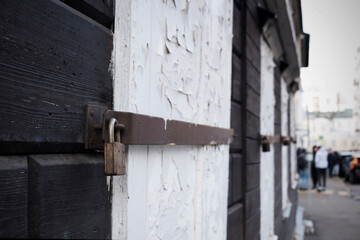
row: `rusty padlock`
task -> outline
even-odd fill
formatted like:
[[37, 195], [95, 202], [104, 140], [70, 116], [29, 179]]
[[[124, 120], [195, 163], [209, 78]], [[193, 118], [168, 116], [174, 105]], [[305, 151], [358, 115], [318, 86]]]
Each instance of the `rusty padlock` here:
[[261, 140], [262, 150], [264, 152], [269, 152], [270, 150], [270, 142], [267, 136], [261, 136]]
[[105, 175], [124, 175], [126, 171], [125, 168], [125, 145], [121, 143], [120, 142], [120, 131], [119, 129], [115, 130], [115, 125], [119, 122], [114, 118], [110, 118], [108, 127], [109, 133], [109, 142], [105, 142], [104, 147], [104, 161]]

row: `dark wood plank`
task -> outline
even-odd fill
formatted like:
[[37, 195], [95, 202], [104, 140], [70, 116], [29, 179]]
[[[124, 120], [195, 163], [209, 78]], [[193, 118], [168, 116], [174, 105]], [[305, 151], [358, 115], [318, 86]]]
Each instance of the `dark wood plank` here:
[[114, 16], [113, 13], [113, 0], [59, 0], [61, 1], [94, 20], [108, 28], [110, 28], [113, 21]]
[[[274, 121], [276, 125], [280, 126], [281, 122], [281, 112], [276, 110], [275, 111]], [[276, 106], [278, 103], [279, 102], [281, 101], [276, 101]], [[278, 104], [280, 105], [280, 103]]]
[[28, 181], [27, 156], [0, 156], [0, 238], [28, 238], [27, 220], [28, 188]]
[[246, 183], [246, 190], [248, 191], [257, 187], [259, 187], [260, 181], [260, 164], [252, 164], [246, 166], [246, 174], [247, 178]]
[[243, 238], [243, 205], [239, 203], [228, 209], [228, 213], [227, 232], [227, 240], [242, 240]]
[[243, 162], [241, 154], [231, 154], [232, 162], [233, 162], [232, 175], [232, 187], [233, 197], [233, 201], [236, 202], [242, 199], [243, 190], [242, 183], [243, 176], [242, 171], [242, 164], [243, 166], [242, 160]]
[[251, 88], [249, 87], [247, 87], [247, 98], [246, 102], [247, 110], [258, 117], [260, 117], [260, 95]]
[[249, 219], [260, 212], [260, 188], [256, 188], [248, 192], [246, 192], [246, 197], [245, 195], [246, 200], [245, 205], [246, 211], [245, 209], [246, 219]]
[[232, 55], [232, 100], [233, 100], [239, 103], [242, 101], [242, 82], [241, 63], [240, 59], [237, 55], [233, 54]]
[[239, 55], [241, 55], [242, 52], [241, 47], [241, 13], [239, 9], [236, 5], [234, 5], [233, 12], [233, 52], [235, 52]]
[[247, 26], [246, 30], [248, 35], [257, 47], [258, 48], [260, 48], [260, 30], [258, 26], [257, 17], [257, 13], [255, 17], [251, 14], [246, 14], [246, 22]]
[[86, 239], [90, 238], [94, 239], [104, 239], [110, 237], [110, 206], [108, 189], [104, 173], [103, 156], [92, 154], [60, 154], [56, 155], [33, 155], [29, 156], [29, 236], [35, 238], [55, 238]]
[[282, 209], [281, 205], [282, 207], [282, 197], [281, 199], [282, 193], [281, 191], [282, 187], [281, 189], [281, 184], [277, 184], [275, 188], [275, 211], [278, 215], [279, 214], [278, 211], [282, 212], [281, 211]]
[[235, 137], [234, 141], [232, 142], [230, 146], [231, 152], [237, 152], [241, 151], [242, 147], [242, 110], [240, 105], [236, 103], [232, 102], [231, 105], [231, 128], [234, 129], [234, 133]]
[[256, 116], [250, 112], [247, 111], [246, 118], [246, 136], [255, 140], [256, 139], [258, 139], [260, 131], [260, 120], [258, 116]]
[[261, 62], [260, 59], [261, 59], [259, 46], [256, 45], [247, 34], [246, 39], [246, 57], [249, 62], [260, 72], [261, 70], [260, 66]]
[[281, 187], [281, 182], [282, 178], [281, 173], [281, 164], [275, 164], [275, 183], [276, 185], [280, 185]]
[[245, 142], [246, 150], [246, 164], [249, 164], [260, 163], [260, 145], [258, 140], [249, 139], [247, 138]]
[[284, 219], [282, 222], [279, 238], [281, 240], [291, 239], [293, 235], [295, 226], [295, 222], [296, 212], [297, 206], [296, 208], [293, 204], [291, 211], [290, 216], [288, 219]]
[[[247, 10], [248, 14], [250, 14], [255, 17], [257, 16], [257, 7], [260, 1], [256, 0], [248, 0], [250, 1], [246, 1], [247, 5]], [[262, 6], [264, 6], [263, 4]]]
[[[43, 0], [35, 1], [17, 0], [19, 1], [3, 1], [0, 10], [0, 81], [1, 85], [0, 92], [0, 139], [2, 143], [8, 142], [27, 143], [84, 143], [85, 105], [89, 103], [97, 103], [107, 105], [110, 109], [112, 105], [112, 79], [108, 70], [111, 58], [112, 44], [112, 34], [109, 30], [60, 2]], [[8, 151], [0, 145], [0, 152], [5, 153]]]
[[233, 192], [232, 188], [233, 182], [232, 172], [233, 166], [233, 160], [230, 154], [229, 161], [229, 174], [228, 191], [228, 206], [229, 206], [233, 205], [234, 201], [233, 200]]
[[246, 81], [249, 86], [255, 91], [260, 94], [261, 89], [260, 72], [258, 69], [256, 69], [247, 59], [246, 64]]
[[[259, 240], [260, 238], [260, 212], [257, 213], [257, 214], [253, 216], [249, 219], [247, 219], [246, 224], [246, 239], [253, 240]], [[291, 239], [290, 237], [289, 239]]]
[[245, 0], [234, 0], [234, 6], [235, 4], [234, 8], [235, 6], [240, 9], [241, 9], [241, 3]]
[[[282, 225], [282, 217], [280, 216], [275, 216], [275, 220], [274, 224], [275, 228], [275, 235], [277, 235], [279, 237], [280, 235], [280, 233]], [[281, 238], [277, 238], [279, 239]]]

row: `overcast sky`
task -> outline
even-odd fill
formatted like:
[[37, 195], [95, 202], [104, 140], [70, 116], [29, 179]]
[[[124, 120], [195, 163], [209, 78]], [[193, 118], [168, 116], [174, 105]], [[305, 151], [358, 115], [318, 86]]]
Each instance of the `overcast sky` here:
[[[346, 101], [352, 102], [353, 96], [353, 81], [356, 76], [355, 68], [359, 60], [359, 56], [357, 56], [357, 50], [360, 46], [360, 0], [301, 0], [302, 5], [303, 25], [303, 31], [310, 34], [309, 67], [301, 70], [302, 85], [304, 92], [314, 89], [322, 89], [323, 95], [332, 94], [337, 91], [344, 97]], [[358, 60], [355, 60], [356, 56]]]

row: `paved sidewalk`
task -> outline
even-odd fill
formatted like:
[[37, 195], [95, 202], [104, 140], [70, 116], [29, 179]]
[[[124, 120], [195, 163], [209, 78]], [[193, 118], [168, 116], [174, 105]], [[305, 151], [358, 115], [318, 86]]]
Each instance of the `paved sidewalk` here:
[[360, 185], [355, 185], [345, 184], [342, 178], [333, 177], [335, 178], [327, 178], [327, 191], [319, 193], [313, 190], [311, 192], [311, 208], [308, 204], [308, 191], [299, 191], [299, 205], [305, 207], [304, 219], [308, 219], [314, 221], [315, 235], [306, 235], [305, 240], [360, 240]]

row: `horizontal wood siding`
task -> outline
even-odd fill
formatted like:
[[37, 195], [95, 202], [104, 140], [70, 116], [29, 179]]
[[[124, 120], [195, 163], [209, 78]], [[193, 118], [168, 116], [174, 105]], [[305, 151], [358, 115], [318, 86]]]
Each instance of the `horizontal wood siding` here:
[[37, 238], [76, 239], [110, 239], [110, 196], [104, 172], [103, 156], [99, 154], [51, 154], [49, 155], [11, 156], [0, 156], [0, 238]]
[[246, 200], [245, 205], [245, 229], [246, 239], [251, 240], [255, 239], [260, 239], [260, 156], [260, 148], [258, 139], [260, 131], [260, 101], [261, 83], [260, 74], [261, 64], [260, 41], [260, 35], [261, 33], [258, 24], [257, 6], [259, 3], [263, 4], [263, 1], [250, 1], [246, 1], [246, 35], [245, 39], [246, 43], [246, 58], [245, 63], [246, 89], [246, 106], [245, 147], [246, 151], [245, 155], [246, 163], [246, 189], [245, 196]]
[[[281, 204], [282, 198], [282, 166], [281, 147], [281, 143], [280, 142], [273, 144], [274, 150], [275, 169], [274, 176], [274, 180], [275, 187], [274, 185], [275, 193], [275, 206], [274, 210], [275, 210], [274, 216], [275, 228], [275, 234], [279, 237], [281, 228], [282, 220], [282, 202]], [[275, 135], [281, 135], [281, 79], [279, 67], [277, 66], [274, 70], [274, 80], [275, 106], [274, 111], [275, 119], [274, 123]]]
[[243, 62], [242, 49], [243, 27], [241, 8], [241, 1], [234, 2], [233, 17], [233, 32], [234, 36], [233, 41], [232, 68], [231, 115], [231, 126], [234, 130], [235, 136], [235, 140], [230, 146], [229, 178], [228, 205], [227, 239], [230, 240], [244, 239], [244, 183], [245, 185], [244, 179], [243, 134], [244, 115], [243, 114], [243, 104], [244, 100], [243, 89], [244, 84], [243, 79], [244, 72], [242, 70]]
[[292, 239], [294, 232], [296, 221], [296, 213], [298, 204], [297, 201], [297, 190], [295, 189], [289, 189], [289, 197], [292, 204], [291, 212], [289, 218], [285, 219], [284, 218], [282, 222], [281, 220], [281, 226], [278, 237], [279, 240], [285, 240]]
[[227, 233], [227, 239], [233, 239], [240, 240], [244, 239], [243, 236], [244, 231], [243, 226], [244, 226], [243, 221], [243, 205], [239, 203], [236, 204], [231, 206], [228, 210], [228, 219], [227, 226], [228, 224]]
[[111, 26], [113, 22], [114, 17], [113, 8], [113, 0], [61, 0], [61, 1], [75, 9], [99, 23], [108, 28], [111, 28]]
[[28, 238], [28, 227], [27, 229], [28, 221], [27, 211], [28, 197], [28, 171], [27, 156], [0, 156], [0, 238]]
[[[291, 180], [291, 168], [289, 167], [287, 172], [289, 181], [288, 182], [288, 188], [287, 186], [289, 200], [291, 203], [291, 212], [289, 218], [283, 219], [279, 225], [278, 229], [276, 229], [278, 232], [279, 240], [284, 240], [291, 239], [293, 235], [295, 227], [296, 213], [298, 205], [298, 203], [297, 188], [293, 189], [291, 185], [292, 181]], [[291, 119], [290, 114], [291, 114], [289, 104], [290, 106], [290, 100], [289, 98], [288, 104], [288, 108], [287, 117], [289, 121], [288, 122], [288, 135], [290, 135], [290, 124]], [[291, 155], [290, 146], [292, 145], [289, 145], [287, 151], [288, 149], [288, 159], [282, 159], [282, 161], [288, 161], [288, 166], [292, 166], [291, 165]], [[293, 97], [291, 94], [289, 97]], [[290, 143], [293, 144], [295, 143]]]
[[[78, 151], [84, 148], [85, 105], [89, 103], [97, 103], [112, 107], [112, 79], [109, 72], [112, 47], [112, 35], [111, 31], [61, 2], [44, 0], [32, 1], [18, 0], [16, 1], [3, 1], [0, 10], [0, 81], [1, 85], [0, 92], [0, 153], [14, 153], [67, 151]], [[37, 144], [45, 143], [46, 148]]]
[[228, 234], [227, 239], [250, 239], [252, 240], [260, 238], [260, 148], [258, 139], [260, 128], [260, 61], [261, 56], [260, 51], [260, 31], [258, 27], [256, 8], [259, 1], [236, 0], [234, 3], [233, 33], [234, 32], [233, 44], [232, 67], [232, 84], [231, 127], [235, 132], [236, 138], [234, 142], [230, 147], [231, 156], [229, 170], [228, 224]]
[[104, 239], [110, 237], [110, 204], [108, 190], [104, 173], [103, 159], [102, 155], [78, 154], [60, 154], [56, 155], [29, 155], [29, 237], [36, 238], [56, 238], [61, 239], [66, 238], [75, 239]]

